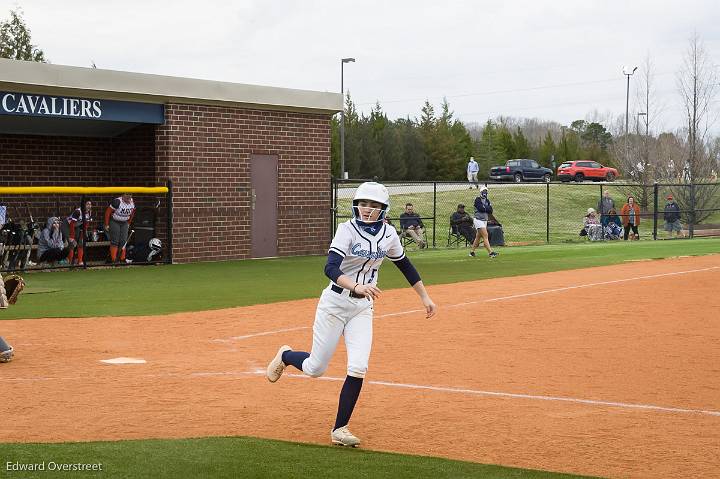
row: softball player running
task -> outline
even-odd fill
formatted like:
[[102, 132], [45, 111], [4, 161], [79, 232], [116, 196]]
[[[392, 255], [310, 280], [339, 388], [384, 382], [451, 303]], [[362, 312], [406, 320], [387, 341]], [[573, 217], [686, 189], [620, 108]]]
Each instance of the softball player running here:
[[405, 254], [396, 230], [383, 222], [390, 205], [389, 194], [386, 186], [373, 182], [366, 182], [359, 186], [354, 196], [352, 209], [353, 219], [340, 224], [331, 244], [324, 272], [332, 282], [323, 290], [317, 307], [313, 330], [312, 352], [295, 351], [287, 345], [281, 347], [268, 366], [266, 375], [269, 381], [274, 383], [280, 378], [287, 365], [292, 365], [310, 377], [320, 377], [326, 370], [342, 334], [345, 339], [347, 354], [347, 376], [341, 390], [335, 424], [331, 432], [331, 441], [335, 444], [354, 447], [360, 445], [360, 440], [348, 430], [348, 424], [360, 392], [367, 369], [372, 341], [373, 302], [382, 294], [377, 285], [379, 268], [385, 256], [391, 260], [401, 271], [422, 300], [428, 319], [436, 314], [436, 306], [430, 298], [418, 273]]

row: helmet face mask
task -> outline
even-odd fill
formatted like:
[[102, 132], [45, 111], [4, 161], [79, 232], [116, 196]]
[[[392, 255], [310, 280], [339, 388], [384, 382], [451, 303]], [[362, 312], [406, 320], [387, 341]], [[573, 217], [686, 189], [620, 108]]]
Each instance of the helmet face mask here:
[[[357, 189], [354, 196], [352, 204], [352, 209], [353, 217], [359, 222], [370, 224], [380, 222], [384, 220], [389, 210], [390, 204], [389, 193], [387, 189], [384, 185], [374, 182], [367, 182], [360, 185]], [[372, 219], [375, 211], [379, 208], [374, 208], [369, 204], [361, 206], [359, 204], [361, 201], [370, 203], [373, 202], [380, 204], [379, 212], [376, 219], [370, 221], [363, 220], [361, 212], [361, 208], [365, 209], [369, 207], [371, 208], [369, 215]]]

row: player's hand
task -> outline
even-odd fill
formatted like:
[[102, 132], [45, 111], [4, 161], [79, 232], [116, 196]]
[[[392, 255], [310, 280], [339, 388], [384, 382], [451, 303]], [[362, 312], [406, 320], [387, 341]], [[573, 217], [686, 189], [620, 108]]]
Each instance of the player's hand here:
[[369, 299], [377, 299], [382, 293], [380, 289], [376, 285], [370, 284], [366, 284], [364, 285], [358, 285], [355, 289], [355, 293], [364, 296]]
[[105, 231], [109, 231], [110, 229], [109, 225], [104, 225], [104, 229]]
[[426, 309], [426, 319], [429, 319], [435, 315], [437, 311], [437, 307], [433, 301], [428, 297], [422, 301]]

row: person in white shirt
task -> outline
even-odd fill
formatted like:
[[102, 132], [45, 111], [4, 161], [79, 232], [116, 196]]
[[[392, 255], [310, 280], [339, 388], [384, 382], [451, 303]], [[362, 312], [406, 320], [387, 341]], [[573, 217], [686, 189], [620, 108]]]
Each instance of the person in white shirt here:
[[474, 157], [470, 157], [467, 167], [467, 176], [468, 180], [471, 184], [469, 189], [472, 189], [473, 184], [477, 188], [479, 188], [478, 178], [479, 166], [477, 162], [475, 161]]

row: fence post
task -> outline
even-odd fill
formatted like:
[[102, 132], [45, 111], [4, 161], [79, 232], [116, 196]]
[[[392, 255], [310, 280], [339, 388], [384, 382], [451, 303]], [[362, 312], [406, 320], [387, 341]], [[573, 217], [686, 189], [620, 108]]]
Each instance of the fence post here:
[[659, 186], [656, 180], [653, 186], [654, 203], [653, 224], [653, 240], [657, 240], [657, 234], [658, 212], [658, 198]]
[[550, 244], [550, 183], [546, 183], [546, 243]]
[[[86, 196], [83, 194], [81, 197], [81, 201], [80, 205], [82, 226], [81, 227], [81, 236], [78, 240], [78, 251], [80, 247], [79, 244], [79, 240], [82, 239], [82, 247], [85, 248], [87, 241], [88, 236], [87, 235], [86, 206], [85, 208]], [[83, 256], [82, 266], [85, 270], [87, 267], [86, 256], [84, 254]], [[70, 228], [75, 228], [71, 223]]]
[[167, 182], [168, 191], [166, 196], [167, 210], [167, 227], [167, 233], [168, 253], [166, 262], [172, 265], [173, 259], [173, 188], [173, 184], [172, 180], [168, 177]]
[[333, 238], [335, 229], [336, 213], [336, 207], [337, 209], [336, 200], [336, 180], [331, 176], [330, 180], [331, 206], [330, 229], [331, 227], [330, 234], [330, 238]]
[[690, 187], [690, 200], [691, 206], [689, 226], [689, 237], [692, 239], [694, 235], [695, 211], [695, 184], [691, 182]]
[[433, 184], [433, 248], [436, 248], [436, 219], [437, 197], [437, 182], [434, 181]]

